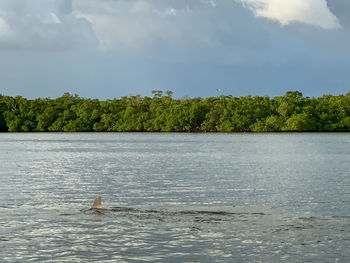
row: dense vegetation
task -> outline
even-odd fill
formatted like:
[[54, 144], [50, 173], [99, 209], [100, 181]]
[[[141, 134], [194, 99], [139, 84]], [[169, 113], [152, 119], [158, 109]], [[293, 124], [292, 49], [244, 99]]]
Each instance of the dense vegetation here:
[[121, 132], [125, 131], [200, 132], [251, 132], [308, 131], [350, 131], [350, 92], [345, 95], [333, 96], [328, 94], [318, 98], [304, 98], [300, 92], [288, 92], [283, 96], [273, 98], [256, 96], [237, 97], [225, 96], [202, 98], [194, 98], [172, 99], [172, 91], [167, 91], [164, 97], [162, 91], [153, 91], [153, 98], [143, 97], [139, 95], [104, 101], [100, 101], [96, 99], [86, 99], [67, 93], [57, 99], [41, 98], [33, 100], [29, 100], [19, 96], [13, 97], [0, 95], [0, 131], [20, 132], [39, 131], [63, 131], [67, 132], [88, 131], [114, 131]]

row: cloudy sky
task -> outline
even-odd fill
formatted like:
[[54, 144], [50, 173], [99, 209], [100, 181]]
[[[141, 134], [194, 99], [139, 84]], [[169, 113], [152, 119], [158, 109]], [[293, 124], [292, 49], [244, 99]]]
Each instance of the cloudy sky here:
[[282, 95], [289, 90], [299, 90], [307, 96], [320, 96], [324, 94], [343, 94], [350, 91], [350, 0], [29, 0], [0, 0], [0, 95], [20, 95], [28, 98], [61, 96], [65, 92], [76, 93], [84, 97], [104, 99], [139, 94], [150, 96], [153, 89], [173, 90], [176, 98], [186, 95], [191, 97], [230, 94], [235, 96], [256, 95]]

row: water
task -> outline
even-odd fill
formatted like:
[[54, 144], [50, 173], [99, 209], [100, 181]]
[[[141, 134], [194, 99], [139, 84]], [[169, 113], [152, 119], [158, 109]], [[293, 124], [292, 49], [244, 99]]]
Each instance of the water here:
[[[0, 262], [192, 262], [350, 262], [350, 134], [213, 134], [73, 133], [50, 133], [46, 134], [0, 134]], [[80, 211], [90, 207], [96, 195], [101, 195], [106, 209], [100, 213], [92, 211]]]

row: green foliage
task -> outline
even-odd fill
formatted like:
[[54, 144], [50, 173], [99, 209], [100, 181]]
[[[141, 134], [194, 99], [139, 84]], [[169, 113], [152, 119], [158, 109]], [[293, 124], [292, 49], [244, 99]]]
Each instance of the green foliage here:
[[3, 101], [5, 100], [3, 95], [0, 94], [0, 132], [3, 132], [8, 130], [8, 128], [6, 122], [5, 117], [4, 115], [7, 110], [8, 112], [8, 109], [7, 104]]
[[314, 129], [315, 125], [313, 118], [307, 113], [304, 112], [299, 114], [294, 114], [287, 120], [285, 124], [282, 128], [283, 131], [311, 131]]
[[270, 117], [269, 115], [266, 119], [260, 120], [255, 123], [251, 126], [251, 130], [255, 132], [277, 132], [281, 131], [284, 124], [284, 118], [280, 116], [272, 115]]
[[80, 132], [84, 131], [111, 132], [137, 131], [142, 132], [267, 132], [296, 131], [350, 131], [350, 94], [336, 96], [326, 95], [319, 98], [306, 98], [298, 91], [288, 92], [283, 96], [273, 98], [256, 96], [236, 97], [222, 95], [218, 97], [172, 99], [173, 91], [166, 91], [164, 96], [162, 91], [154, 89], [152, 98], [139, 95], [104, 101], [81, 98], [77, 95], [66, 93], [55, 99], [41, 99], [29, 100], [19, 96], [11, 97], [0, 95], [0, 131], [20, 132], [37, 131], [44, 132], [49, 131]]

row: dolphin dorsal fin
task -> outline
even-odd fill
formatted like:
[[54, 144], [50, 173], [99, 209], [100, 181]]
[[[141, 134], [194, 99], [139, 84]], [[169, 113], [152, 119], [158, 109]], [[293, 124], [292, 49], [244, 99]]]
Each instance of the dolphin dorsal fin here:
[[93, 209], [99, 209], [103, 208], [102, 205], [101, 200], [101, 196], [97, 196], [92, 206]]

